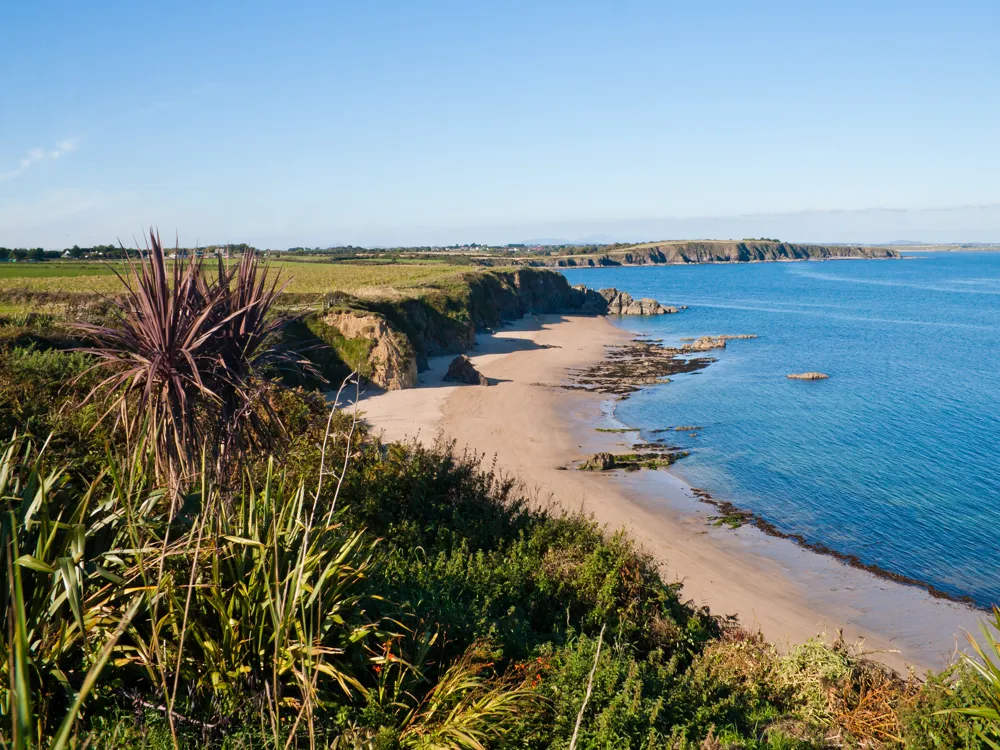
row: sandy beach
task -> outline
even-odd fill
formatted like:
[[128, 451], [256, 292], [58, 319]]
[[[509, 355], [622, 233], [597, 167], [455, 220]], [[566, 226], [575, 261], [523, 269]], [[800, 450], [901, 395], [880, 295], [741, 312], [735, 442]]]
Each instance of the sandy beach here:
[[697, 501], [688, 486], [666, 471], [596, 473], [572, 470], [571, 463], [601, 450], [622, 451], [629, 435], [598, 432], [596, 426], [614, 426], [609, 416], [612, 406], [606, 396], [557, 388], [570, 370], [602, 359], [606, 345], [627, 342], [632, 336], [602, 317], [528, 316], [496, 333], [480, 335], [471, 358], [478, 369], [492, 380], [492, 387], [457, 385], [441, 382], [451, 357], [432, 358], [416, 389], [381, 393], [365, 398], [360, 406], [370, 424], [388, 440], [417, 439], [428, 443], [442, 437], [496, 461], [499, 468], [519, 478], [537, 501], [585, 511], [612, 530], [623, 528], [660, 561], [665, 578], [683, 582], [683, 597], [710, 608], [716, 614], [735, 614], [745, 626], [759, 628], [767, 639], [783, 648], [821, 634], [832, 639], [840, 630], [849, 641], [864, 640], [863, 650], [900, 671], [942, 669], [965, 644], [964, 631], [975, 631], [983, 612], [933, 597], [921, 589], [891, 582], [745, 526], [735, 530], [713, 526], [708, 520], [715, 510]]

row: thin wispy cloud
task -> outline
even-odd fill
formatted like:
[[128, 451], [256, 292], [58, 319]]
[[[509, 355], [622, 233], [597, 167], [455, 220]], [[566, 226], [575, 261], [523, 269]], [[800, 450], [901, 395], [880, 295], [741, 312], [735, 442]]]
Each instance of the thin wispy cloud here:
[[0, 172], [0, 182], [11, 180], [21, 175], [38, 163], [46, 161], [54, 161], [75, 150], [78, 144], [78, 138], [69, 138], [60, 141], [52, 148], [37, 147], [30, 150], [22, 157], [17, 168], [4, 172]]

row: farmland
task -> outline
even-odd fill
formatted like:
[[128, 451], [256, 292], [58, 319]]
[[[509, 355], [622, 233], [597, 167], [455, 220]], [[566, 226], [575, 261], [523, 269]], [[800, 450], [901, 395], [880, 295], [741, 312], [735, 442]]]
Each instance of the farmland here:
[[[423, 288], [454, 285], [460, 274], [471, 270], [470, 266], [457, 265], [430, 258], [427, 262], [328, 262], [301, 260], [279, 260], [272, 263], [287, 282], [286, 292], [290, 294], [317, 295], [335, 292], [347, 292], [363, 297], [395, 297], [418, 296]], [[117, 261], [109, 262], [93, 261], [57, 261], [45, 263], [0, 264], [0, 296], [9, 306], [19, 298], [37, 296], [111, 295], [117, 293], [121, 286], [115, 271], [122, 272], [124, 263]], [[206, 267], [211, 270], [215, 261], [206, 261]]]

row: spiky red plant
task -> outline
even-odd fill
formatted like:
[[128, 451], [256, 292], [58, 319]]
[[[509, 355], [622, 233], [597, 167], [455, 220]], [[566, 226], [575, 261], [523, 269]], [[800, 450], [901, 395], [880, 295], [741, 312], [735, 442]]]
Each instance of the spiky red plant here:
[[253, 251], [246, 252], [236, 266], [226, 267], [220, 258], [216, 278], [208, 279], [200, 258], [179, 258], [168, 265], [158, 234], [151, 229], [145, 255], [141, 252], [137, 260], [126, 255], [125, 271], [117, 274], [123, 285], [122, 295], [112, 302], [112, 325], [76, 324], [76, 328], [94, 342], [84, 350], [101, 360], [96, 366], [110, 372], [86, 398], [105, 397], [109, 405], [101, 420], [113, 414], [133, 447], [150, 449], [158, 476], [177, 487], [199, 467], [204, 454], [221, 469], [236, 455], [250, 446], [271, 447], [283, 429], [262, 393], [268, 384], [261, 368], [280, 354], [269, 342], [280, 321], [268, 315], [282, 289]]

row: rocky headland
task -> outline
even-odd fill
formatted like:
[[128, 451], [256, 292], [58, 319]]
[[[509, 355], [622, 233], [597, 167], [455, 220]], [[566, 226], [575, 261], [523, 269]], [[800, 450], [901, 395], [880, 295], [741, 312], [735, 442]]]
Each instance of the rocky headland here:
[[505, 323], [533, 314], [611, 315], [654, 315], [675, 313], [684, 308], [666, 306], [655, 300], [647, 298], [636, 300], [626, 293], [613, 288], [594, 290], [581, 285], [571, 286], [563, 275], [546, 269], [519, 268], [510, 270], [491, 269], [471, 272], [463, 276], [461, 284], [452, 289], [430, 290], [419, 296], [396, 299], [363, 299], [339, 293], [328, 300], [328, 309], [319, 319], [306, 322], [313, 339], [299, 342], [326, 350], [328, 359], [341, 367], [329, 367], [328, 381], [338, 380], [346, 372], [356, 371], [372, 383], [388, 391], [414, 387], [418, 371], [425, 369], [428, 357], [469, 352], [473, 348], [477, 331], [491, 330]]
[[870, 259], [897, 259], [901, 257], [898, 251], [882, 247], [801, 244], [759, 240], [732, 241], [707, 241], [646, 243], [595, 254], [552, 258], [547, 264], [562, 267], [602, 267], [632, 265], [652, 265], [706, 263], [732, 263], [843, 259], [849, 258]]

